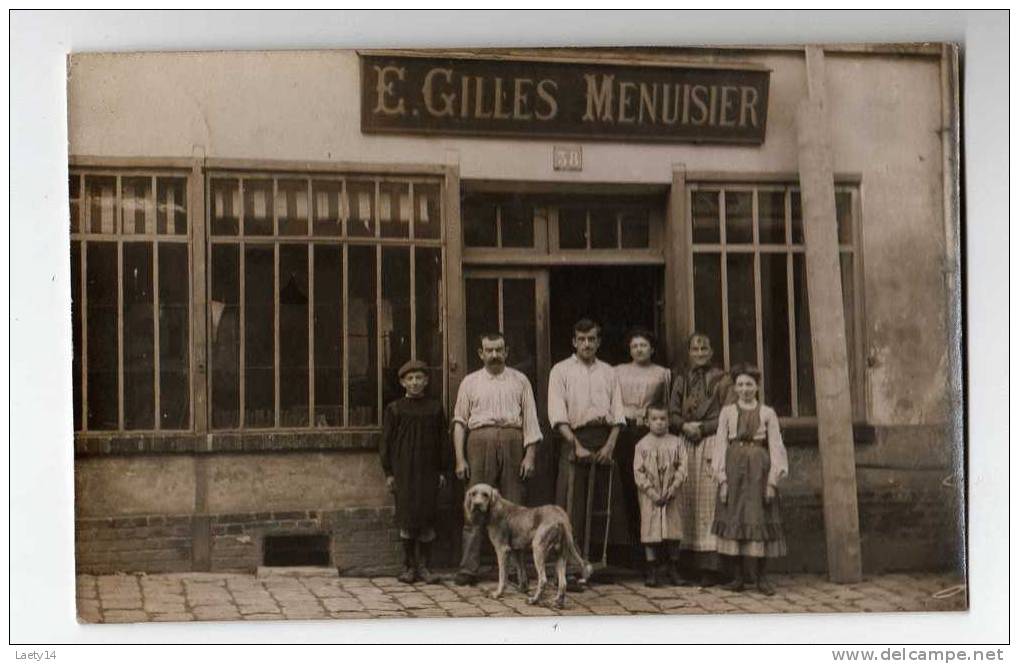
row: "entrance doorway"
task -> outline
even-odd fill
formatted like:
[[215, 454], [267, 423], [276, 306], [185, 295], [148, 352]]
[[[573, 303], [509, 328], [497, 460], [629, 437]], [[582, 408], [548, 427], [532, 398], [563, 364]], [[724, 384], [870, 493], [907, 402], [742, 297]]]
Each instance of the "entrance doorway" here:
[[[575, 322], [582, 318], [590, 318], [601, 325], [601, 342], [598, 357], [612, 366], [630, 361], [628, 350], [624, 346], [626, 331], [637, 326], [646, 328], [659, 336], [662, 320], [662, 298], [663, 268], [656, 266], [585, 266], [581, 267], [558, 267], [550, 269], [549, 288], [550, 313], [549, 328], [551, 359], [553, 363], [572, 355], [572, 329]], [[658, 357], [665, 357], [663, 348]]]
[[612, 365], [630, 361], [624, 345], [625, 333], [633, 326], [643, 326], [658, 334], [662, 326], [662, 293], [664, 270], [661, 266], [636, 266], [601, 265], [512, 268], [472, 268], [465, 271], [467, 371], [478, 370], [482, 365], [477, 353], [478, 337], [486, 331], [503, 330], [509, 351], [507, 365], [526, 374], [534, 388], [539, 420], [547, 444], [541, 445], [535, 474], [528, 486], [528, 503], [534, 506], [555, 502], [555, 481], [558, 465], [558, 439], [550, 429], [547, 413], [548, 377], [552, 364], [572, 355], [572, 327], [579, 318], [588, 317], [600, 323], [603, 331], [599, 358]]

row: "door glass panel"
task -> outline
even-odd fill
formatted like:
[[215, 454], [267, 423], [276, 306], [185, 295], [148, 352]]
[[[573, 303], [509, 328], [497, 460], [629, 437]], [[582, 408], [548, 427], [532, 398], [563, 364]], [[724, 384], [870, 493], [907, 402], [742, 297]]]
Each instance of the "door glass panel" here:
[[592, 209], [590, 221], [591, 229], [591, 249], [614, 249], [618, 247], [617, 221], [615, 211], [610, 209]]
[[497, 214], [496, 205], [490, 201], [466, 198], [463, 205], [464, 242], [467, 247], [497, 247]]
[[648, 248], [650, 245], [650, 228], [648, 215], [646, 210], [624, 212], [621, 221], [621, 247], [625, 249], [634, 248]]
[[499, 284], [497, 278], [466, 278], [465, 283], [465, 291], [467, 310], [467, 353], [468, 371], [474, 371], [482, 367], [482, 362], [477, 353], [480, 344], [479, 338], [482, 334], [492, 331], [497, 331], [499, 326], [499, 297], [498, 292]]
[[530, 381], [532, 386], [537, 385], [537, 352], [535, 306], [535, 280], [531, 278], [511, 279], [502, 279], [503, 297], [503, 326], [509, 353], [507, 364], [525, 374]]
[[692, 238], [694, 243], [701, 243], [716, 244], [720, 242], [719, 219], [719, 191], [703, 191], [699, 190], [692, 193]]

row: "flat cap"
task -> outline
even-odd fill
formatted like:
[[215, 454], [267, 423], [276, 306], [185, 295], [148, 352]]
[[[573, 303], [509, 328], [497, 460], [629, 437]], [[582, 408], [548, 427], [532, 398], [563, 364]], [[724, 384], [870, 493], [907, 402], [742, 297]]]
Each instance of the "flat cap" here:
[[428, 365], [419, 360], [410, 360], [402, 365], [399, 369], [398, 373], [398, 377], [402, 379], [405, 374], [416, 371], [427, 373], [428, 369]]

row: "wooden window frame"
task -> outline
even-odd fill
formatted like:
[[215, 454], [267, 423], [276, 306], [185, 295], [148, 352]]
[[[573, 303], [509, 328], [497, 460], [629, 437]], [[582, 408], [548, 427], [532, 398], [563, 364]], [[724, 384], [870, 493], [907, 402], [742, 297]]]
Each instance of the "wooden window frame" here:
[[[194, 282], [188, 279], [188, 412], [184, 428], [163, 428], [161, 421], [159, 299], [159, 246], [164, 243], [188, 246], [187, 256], [189, 276], [194, 272], [193, 240], [196, 236], [195, 197], [201, 193], [194, 185], [191, 161], [133, 160], [100, 160], [72, 157], [69, 161], [69, 178], [78, 177], [79, 191], [77, 225], [69, 234], [69, 243], [80, 243], [79, 269], [82, 290], [78, 293], [81, 322], [81, 348], [72, 351], [81, 355], [81, 385], [73, 387], [80, 389], [81, 427], [75, 431], [75, 436], [140, 436], [166, 434], [175, 436], [194, 430], [197, 410], [194, 389], [196, 366], [193, 321], [195, 314]], [[88, 245], [95, 242], [116, 244], [117, 260], [117, 427], [113, 429], [88, 429], [88, 344], [87, 285]], [[123, 246], [125, 242], [147, 244], [152, 250], [153, 362], [153, 424], [151, 428], [127, 429], [125, 425], [124, 386], [124, 357]], [[146, 203], [158, 208], [158, 183], [160, 178], [184, 180], [187, 233], [182, 234], [159, 233], [158, 228], [152, 233], [123, 233], [123, 180], [127, 178], [150, 178], [151, 199]], [[114, 228], [112, 233], [94, 233], [89, 231], [91, 207], [88, 203], [86, 180], [91, 177], [109, 177], [115, 179]]]
[[[756, 354], [759, 362], [763, 356], [761, 254], [786, 254], [786, 288], [789, 336], [789, 351], [792, 415], [781, 417], [782, 422], [794, 426], [816, 426], [817, 416], [799, 416], [799, 397], [797, 381], [796, 332], [793, 257], [806, 251], [803, 242], [792, 242], [792, 196], [799, 191], [798, 177], [778, 174], [752, 177], [735, 177], [722, 174], [702, 174], [688, 173], [685, 177], [683, 239], [687, 248], [685, 266], [687, 320], [691, 331], [695, 327], [693, 257], [699, 253], [718, 256], [720, 264], [721, 312], [723, 365], [730, 368], [727, 272], [728, 268], [726, 258], [729, 254], [749, 254], [753, 256]], [[867, 422], [869, 406], [866, 400], [864, 362], [864, 320], [865, 314], [862, 245], [862, 185], [858, 176], [836, 176], [835, 192], [851, 194], [851, 243], [839, 243], [839, 255], [851, 257], [853, 283], [852, 338], [848, 352], [851, 360], [849, 368], [854, 421]], [[752, 192], [752, 241], [748, 243], [728, 243], [726, 238], [725, 195], [727, 191]], [[760, 235], [758, 192], [785, 191], [785, 243], [761, 243]], [[715, 243], [695, 243], [693, 239], [693, 212], [692, 199], [695, 191], [718, 192], [719, 241]]]
[[[214, 245], [238, 245], [239, 328], [238, 371], [239, 391], [237, 426], [216, 428], [216, 433], [286, 433], [378, 431], [381, 427], [383, 404], [383, 350], [381, 342], [376, 344], [376, 420], [374, 424], [354, 425], [350, 424], [349, 383], [349, 352], [343, 352], [341, 377], [343, 398], [342, 425], [320, 426], [315, 425], [313, 296], [314, 290], [314, 245], [341, 246], [343, 269], [342, 317], [345, 343], [349, 328], [349, 246], [375, 247], [375, 321], [382, 321], [382, 254], [385, 247], [407, 248], [409, 256], [410, 349], [412, 360], [417, 358], [417, 329], [416, 248], [439, 249], [442, 281], [447, 279], [447, 216], [443, 176], [430, 169], [423, 173], [401, 168], [355, 168], [336, 170], [314, 164], [298, 168], [291, 162], [224, 162], [219, 167], [207, 166], [204, 171], [207, 190], [205, 215], [208, 221], [206, 238], [210, 263]], [[247, 244], [272, 246], [274, 257], [274, 427], [252, 427], [245, 424], [245, 401], [244, 250]], [[287, 244], [307, 246], [309, 291], [308, 360], [309, 423], [305, 426], [281, 426], [280, 389], [279, 248]], [[279, 180], [306, 180], [308, 200], [306, 233], [302, 235], [280, 235], [277, 196]], [[271, 207], [273, 235], [245, 234], [244, 183], [247, 179], [272, 180], [273, 202]], [[380, 213], [381, 188], [386, 182], [407, 185], [411, 211], [407, 237], [383, 237]], [[212, 180], [236, 180], [241, 204], [238, 213], [238, 233], [231, 236], [211, 233]], [[313, 183], [317, 181], [328, 181], [340, 184], [339, 235], [314, 235]], [[373, 236], [349, 235], [350, 206], [346, 199], [349, 181], [373, 182]], [[439, 236], [435, 238], [417, 238], [415, 184], [438, 188]], [[444, 405], [448, 403], [448, 326], [443, 322], [441, 400]], [[443, 287], [439, 293], [440, 321], [445, 319], [447, 289]], [[213, 377], [211, 371], [207, 375], [206, 392], [211, 398]], [[211, 302], [212, 278], [206, 282], [207, 298]], [[210, 397], [208, 411], [211, 416], [212, 405]]]

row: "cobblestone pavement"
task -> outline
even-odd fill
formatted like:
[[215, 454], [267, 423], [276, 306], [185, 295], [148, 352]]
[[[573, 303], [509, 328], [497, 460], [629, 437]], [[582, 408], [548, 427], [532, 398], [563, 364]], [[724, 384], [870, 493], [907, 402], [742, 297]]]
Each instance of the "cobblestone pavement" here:
[[358, 618], [672, 614], [739, 613], [813, 613], [965, 610], [966, 594], [959, 578], [946, 574], [892, 574], [868, 578], [858, 584], [836, 585], [817, 575], [777, 575], [772, 578], [778, 592], [770, 598], [756, 592], [735, 593], [717, 588], [647, 588], [637, 579], [623, 579], [608, 583], [595, 583], [584, 593], [569, 594], [563, 610], [550, 609], [553, 592], [547, 592], [543, 605], [529, 606], [524, 595], [511, 588], [498, 600], [488, 597], [495, 585], [491, 580], [472, 587], [457, 587], [450, 581], [432, 585], [404, 585], [392, 577], [364, 578], [340, 578], [329, 570], [302, 569], [261, 573], [257, 575], [216, 573], [83, 575], [77, 578], [79, 621], [93, 623], [216, 620], [298, 620]]

